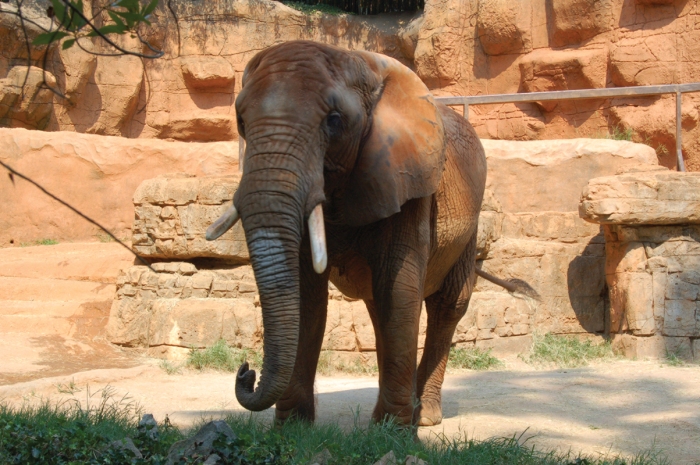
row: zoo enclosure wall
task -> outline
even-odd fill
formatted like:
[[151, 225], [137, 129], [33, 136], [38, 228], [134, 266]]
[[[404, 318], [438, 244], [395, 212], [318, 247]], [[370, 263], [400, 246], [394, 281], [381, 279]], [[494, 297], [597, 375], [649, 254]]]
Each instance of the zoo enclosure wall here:
[[694, 83], [610, 88], [596, 89], [585, 89], [539, 92], [507, 94], [496, 94], [469, 96], [436, 97], [437, 101], [447, 105], [463, 105], [463, 117], [469, 120], [469, 105], [534, 102], [568, 100], [585, 99], [601, 99], [618, 97], [641, 96], [653, 96], [667, 94], [676, 94], [676, 102], [675, 126], [676, 130], [676, 154], [678, 171], [685, 171], [685, 165], [682, 154], [681, 106], [683, 93], [700, 92], [700, 83]]

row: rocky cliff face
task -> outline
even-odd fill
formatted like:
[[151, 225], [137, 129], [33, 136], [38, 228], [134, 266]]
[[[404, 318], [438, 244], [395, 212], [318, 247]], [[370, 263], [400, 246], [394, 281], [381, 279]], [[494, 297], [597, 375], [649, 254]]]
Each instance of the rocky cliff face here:
[[[374, 16], [304, 14], [272, 0], [231, 0], [216, 2], [173, 0], [172, 11], [161, 5], [145, 38], [166, 53], [160, 60], [89, 55], [76, 48], [49, 51], [47, 82], [54, 83], [66, 98], [55, 96], [42, 87], [39, 69], [29, 69], [28, 90], [23, 97], [18, 90], [25, 78], [27, 52], [15, 16], [0, 13], [2, 36], [0, 59], [0, 125], [123, 136], [198, 141], [236, 140], [234, 104], [246, 62], [259, 50], [279, 42], [298, 39], [316, 40], [349, 49], [362, 49], [388, 54], [411, 66], [437, 95], [471, 95], [694, 82], [700, 70], [696, 58], [700, 49], [700, 8], [697, 0], [525, 0], [510, 2], [503, 0], [427, 0], [424, 11], [416, 14], [389, 14]], [[470, 119], [483, 138], [523, 140], [602, 136], [612, 133], [654, 146], [662, 166], [675, 167], [674, 96], [604, 100], [472, 106]], [[700, 170], [700, 130], [698, 126], [700, 95], [686, 94], [682, 107], [683, 149], [688, 170]], [[33, 18], [41, 22], [43, 0], [34, 0]], [[44, 50], [38, 49], [29, 54], [33, 65], [40, 66]], [[136, 39], [126, 38], [122, 45], [138, 49]], [[0, 8], [7, 10], [12, 5], [0, 2]], [[39, 33], [30, 27], [30, 38]]]

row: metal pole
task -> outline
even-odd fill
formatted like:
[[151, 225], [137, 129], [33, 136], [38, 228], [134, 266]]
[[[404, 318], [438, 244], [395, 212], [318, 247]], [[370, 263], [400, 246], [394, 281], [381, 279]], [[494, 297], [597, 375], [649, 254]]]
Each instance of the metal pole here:
[[684, 172], [685, 170], [684, 162], [682, 152], [682, 132], [681, 128], [682, 118], [681, 114], [682, 94], [679, 89], [676, 93], [676, 144], [677, 166], [678, 171]]

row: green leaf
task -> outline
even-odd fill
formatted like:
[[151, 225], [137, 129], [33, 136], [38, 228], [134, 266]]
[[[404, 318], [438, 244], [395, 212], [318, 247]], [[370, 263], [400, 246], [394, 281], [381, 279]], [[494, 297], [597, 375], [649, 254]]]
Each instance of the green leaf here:
[[86, 22], [81, 15], [84, 11], [83, 0], [79, 0], [76, 2], [71, 2], [71, 4], [74, 8], [74, 11], [71, 12], [71, 21], [67, 29], [72, 31], [81, 29], [86, 23]]
[[65, 50], [73, 46], [76, 40], [77, 39], [69, 39], [65, 41], [64, 41], [62, 45], [62, 49]]
[[108, 14], [114, 23], [123, 27], [126, 28], [126, 26], [122, 20], [116, 13], [116, 12], [110, 10], [109, 9]]
[[[119, 34], [124, 34], [127, 29], [122, 25], [113, 24], [107, 25], [102, 27], [98, 29], [99, 33], [103, 35], [106, 35], [114, 33]], [[93, 30], [87, 35], [92, 37], [100, 34]]]
[[136, 12], [140, 11], [140, 5], [138, 0], [120, 0], [116, 5], [125, 8], [129, 11], [132, 12]]
[[65, 25], [67, 17], [66, 12], [66, 7], [64, 3], [60, 0], [51, 0], [55, 16], [61, 25]]
[[123, 12], [115, 11], [115, 13], [125, 19], [129, 28], [129, 29], [133, 28], [135, 24], [141, 22], [145, 19], [138, 13], [127, 12]]
[[45, 45], [59, 40], [69, 35], [67, 32], [61, 31], [53, 31], [55, 32], [44, 33], [40, 34], [32, 41], [33, 45]]
[[151, 0], [151, 2], [146, 6], [142, 12], [143, 16], [145, 17], [149, 15], [154, 11], [158, 4], [159, 0]]

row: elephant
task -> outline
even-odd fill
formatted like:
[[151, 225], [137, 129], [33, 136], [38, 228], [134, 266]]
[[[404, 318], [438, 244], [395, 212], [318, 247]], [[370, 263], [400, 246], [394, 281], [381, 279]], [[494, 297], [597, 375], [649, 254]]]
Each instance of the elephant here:
[[[466, 311], [476, 280], [477, 226], [486, 180], [486, 161], [483, 146], [469, 122], [445, 105], [438, 103], [418, 76], [394, 58], [365, 51], [350, 51], [310, 41], [290, 41], [273, 46], [256, 54], [246, 66], [235, 106], [239, 134], [246, 142], [239, 186], [233, 197], [233, 206], [207, 229], [207, 240], [215, 240], [241, 219], [260, 298], [264, 331], [264, 356], [259, 383], [255, 388], [256, 374], [245, 362], [238, 371], [235, 390], [239, 403], [248, 410], [259, 411], [275, 405], [275, 418], [280, 421], [293, 417], [310, 421], [315, 420], [314, 381], [326, 323], [329, 279], [344, 295], [365, 301], [375, 333], [380, 392], [371, 418], [379, 422], [391, 416], [401, 424], [436, 425], [442, 421], [441, 388], [454, 329]], [[422, 359], [417, 363], [419, 320], [423, 300], [427, 311], [427, 331]]]

